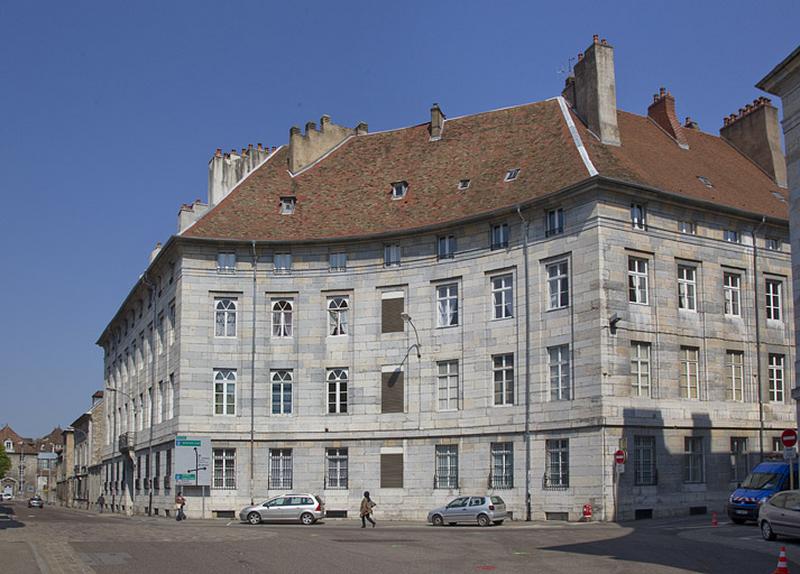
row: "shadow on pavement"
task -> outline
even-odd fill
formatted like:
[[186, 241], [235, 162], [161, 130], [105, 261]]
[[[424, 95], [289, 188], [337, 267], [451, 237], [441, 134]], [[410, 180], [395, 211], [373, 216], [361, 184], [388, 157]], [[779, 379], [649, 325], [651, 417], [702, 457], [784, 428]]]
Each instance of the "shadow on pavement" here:
[[6, 505], [0, 505], [0, 531], [7, 529], [25, 527], [24, 523], [20, 522], [15, 519], [15, 512], [13, 507]]

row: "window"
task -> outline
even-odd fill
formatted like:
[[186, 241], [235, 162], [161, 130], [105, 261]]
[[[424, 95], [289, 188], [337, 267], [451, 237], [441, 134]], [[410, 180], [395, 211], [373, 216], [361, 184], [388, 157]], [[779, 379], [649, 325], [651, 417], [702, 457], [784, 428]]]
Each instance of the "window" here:
[[633, 453], [634, 475], [634, 480], [636, 485], [655, 485], [657, 481], [655, 454], [655, 437], [649, 436], [634, 436], [634, 449]]
[[491, 283], [493, 303], [493, 318], [498, 319], [509, 318], [513, 316], [513, 279], [511, 274], [491, 278]]
[[236, 257], [235, 253], [231, 252], [219, 252], [217, 258], [217, 272], [223, 272], [232, 273], [235, 271], [236, 263]]
[[437, 327], [444, 327], [455, 326], [459, 324], [458, 310], [458, 284], [448, 284], [436, 287], [437, 305]]
[[404, 321], [402, 317], [404, 310], [404, 291], [386, 291], [381, 294], [381, 333], [387, 333], [404, 332], [405, 328]]
[[688, 483], [701, 483], [705, 482], [704, 467], [704, 462], [703, 437], [685, 437], [685, 466], [684, 481]]
[[166, 321], [162, 312], [158, 317], [157, 338], [157, 350], [159, 354], [163, 354], [165, 347], [165, 339]]
[[292, 489], [292, 449], [269, 449], [270, 468], [269, 481], [269, 489], [276, 490]]
[[381, 467], [380, 488], [403, 488], [404, 461], [402, 453], [382, 453], [380, 456]]
[[782, 282], [777, 280], [767, 279], [766, 282], [766, 316], [768, 320], [781, 321], [781, 292]]
[[741, 242], [739, 231], [726, 229], [723, 234], [723, 238], [725, 242], [740, 243]]
[[346, 270], [347, 266], [347, 254], [343, 252], [338, 252], [334, 253], [329, 253], [329, 272], [341, 272]]
[[458, 489], [458, 445], [436, 445], [435, 450], [435, 466], [434, 489]]
[[293, 299], [289, 298], [278, 298], [271, 301], [272, 336], [278, 338], [285, 338], [292, 337], [293, 331]]
[[293, 371], [289, 369], [277, 369], [271, 371], [271, 400], [272, 402], [271, 411], [273, 415], [285, 415], [292, 414], [293, 400]]
[[275, 273], [290, 273], [292, 266], [292, 255], [288, 253], [275, 253], [273, 264]]
[[494, 406], [497, 406], [514, 404], [514, 354], [493, 355]]
[[4, 442], [4, 448], [6, 452], [13, 452], [13, 443], [11, 440], [7, 440], [5, 441]]
[[690, 347], [682, 346], [680, 349], [680, 379], [681, 397], [689, 399], [699, 399], [699, 379], [698, 375], [699, 363], [699, 349], [695, 347]]
[[569, 443], [568, 439], [550, 439], [546, 441], [546, 455], [547, 459], [546, 464], [545, 482], [544, 488], [567, 488], [569, 485]]
[[740, 294], [741, 280], [741, 275], [737, 273], [724, 272], [724, 314], [730, 316], [741, 316]]
[[438, 372], [438, 386], [438, 407], [440, 411], [454, 410], [458, 410], [459, 388], [458, 363], [457, 359], [450, 361], [443, 361], [437, 362]]
[[556, 208], [558, 209], [548, 210], [546, 216], [546, 223], [545, 236], [548, 237], [558, 234], [564, 233], [564, 222], [565, 224], [564, 212], [562, 208]]
[[280, 198], [280, 213], [286, 215], [293, 214], [295, 210], [296, 204], [296, 197], [292, 196], [286, 196]]
[[631, 220], [633, 229], [646, 230], [646, 212], [645, 207], [641, 204], [631, 203]]
[[492, 250], [503, 248], [507, 248], [509, 243], [509, 228], [508, 224], [499, 224], [497, 225], [493, 225], [491, 229], [491, 239], [490, 244]]
[[225, 297], [223, 298], [215, 298], [214, 302], [215, 314], [215, 337], [232, 338], [236, 337], [237, 309], [237, 299]]
[[327, 392], [328, 414], [343, 413], [347, 413], [348, 389], [348, 369], [335, 368], [327, 370]]
[[731, 468], [731, 482], [742, 482], [750, 471], [747, 443], [747, 437], [730, 437]]
[[520, 168], [512, 168], [507, 171], [504, 180], [506, 182], [514, 181], [518, 176], [520, 172]]
[[468, 189], [470, 185], [470, 179], [460, 179], [458, 185], [458, 190], [462, 191]]
[[513, 489], [513, 445], [509, 442], [503, 442], [501, 443], [492, 443], [490, 449], [491, 460], [490, 473], [490, 488], [497, 489]]
[[648, 303], [648, 260], [642, 258], [628, 257], [628, 275], [629, 301], [633, 303], [647, 305]]
[[456, 239], [454, 235], [448, 235], [446, 236], [439, 236], [437, 239], [437, 253], [438, 259], [453, 259], [456, 248]]
[[546, 265], [548, 288], [548, 310], [564, 308], [569, 305], [569, 288], [568, 265], [567, 260], [557, 262]]
[[692, 235], [696, 235], [696, 226], [694, 222], [685, 220], [678, 222], [678, 229], [680, 233], [685, 234]]
[[348, 448], [326, 448], [326, 464], [325, 489], [339, 489], [344, 490], [348, 489]]
[[686, 310], [697, 311], [696, 290], [697, 267], [686, 265], [678, 265], [678, 308]]
[[408, 183], [404, 181], [392, 183], [392, 199], [402, 199], [406, 194], [408, 187]]
[[159, 381], [152, 393], [153, 398], [152, 407], [154, 417], [154, 424], [162, 423], [163, 417], [163, 390], [165, 386], [163, 381]]
[[213, 449], [214, 468], [213, 483], [213, 488], [218, 489], [227, 489], [231, 490], [236, 489], [235, 449], [223, 448], [225, 449]]
[[550, 397], [552, 401], [563, 400], [568, 400], [571, 398], [570, 377], [570, 354], [568, 344], [548, 348], [549, 368]]
[[401, 261], [401, 255], [400, 246], [397, 244], [390, 244], [384, 246], [384, 266], [386, 267], [399, 266]]
[[236, 370], [230, 369], [214, 369], [214, 415], [234, 415], [236, 403]]
[[726, 363], [727, 385], [726, 395], [727, 400], [739, 401], [743, 400], [744, 383], [743, 368], [743, 363], [744, 353], [741, 351], [732, 351], [730, 350], [726, 352]]
[[650, 397], [650, 351], [651, 347], [649, 343], [639, 342], [631, 342], [631, 373], [633, 377], [633, 388], [635, 396], [646, 397]]
[[174, 345], [176, 339], [175, 335], [176, 331], [176, 306], [174, 302], [172, 302], [169, 307], [168, 314], [168, 326], [169, 330], [168, 339], [168, 343], [170, 346]]
[[771, 441], [772, 445], [771, 451], [774, 452], [782, 452], [784, 449], [782, 442], [782, 438], [780, 436], [776, 437], [772, 437]]
[[765, 246], [767, 250], [776, 251], [781, 251], [781, 243], [780, 239], [767, 237], [765, 240]]
[[706, 187], [709, 188], [713, 188], [713, 185], [710, 179], [704, 176], [697, 176], [698, 180]]
[[781, 354], [776, 354], [770, 353], [768, 363], [769, 399], [771, 402], [784, 402], [784, 382], [785, 378], [784, 369], [785, 357]]
[[385, 366], [382, 367], [381, 404], [381, 413], [400, 413], [404, 412], [404, 373], [399, 367]]
[[349, 297], [345, 296], [328, 297], [327, 307], [329, 316], [329, 325], [328, 334], [331, 336], [338, 336], [347, 335], [349, 331], [348, 319], [349, 309]]
[[158, 386], [159, 390], [160, 400], [160, 413], [158, 422], [162, 422], [168, 420], [168, 382], [160, 381]]

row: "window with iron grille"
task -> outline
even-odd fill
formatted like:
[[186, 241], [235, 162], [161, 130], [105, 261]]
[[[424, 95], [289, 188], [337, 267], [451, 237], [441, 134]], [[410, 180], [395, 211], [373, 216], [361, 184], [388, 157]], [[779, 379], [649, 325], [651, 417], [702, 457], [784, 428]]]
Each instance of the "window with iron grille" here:
[[223, 298], [215, 298], [214, 302], [215, 312], [215, 337], [227, 337], [231, 338], [236, 337], [237, 309], [237, 299], [225, 297]]
[[545, 480], [545, 488], [567, 488], [569, 485], [569, 439], [548, 439], [546, 442], [546, 450], [547, 462]]
[[491, 459], [490, 488], [499, 489], [513, 489], [513, 444], [509, 442], [504, 442], [500, 443], [491, 443]]
[[741, 351], [729, 351], [726, 351], [726, 365], [727, 383], [726, 396], [727, 400], [739, 401], [743, 400], [744, 383], [743, 368], [743, 363], [744, 353]]
[[271, 300], [272, 334], [273, 337], [282, 338], [292, 337], [293, 329], [293, 299], [289, 298], [277, 298]]
[[213, 449], [214, 468], [213, 483], [213, 488], [218, 489], [236, 489], [236, 483], [235, 449], [223, 448], [225, 449]]
[[494, 406], [497, 406], [514, 404], [514, 354], [493, 355]]
[[548, 356], [549, 360], [548, 364], [549, 370], [550, 395], [551, 401], [566, 400], [571, 400], [570, 355], [569, 345], [560, 345], [548, 348]]
[[749, 461], [747, 439], [746, 437], [730, 437], [731, 468], [731, 482], [738, 482], [743, 481], [749, 472], [750, 468]]
[[341, 489], [346, 490], [348, 487], [348, 448], [326, 448], [326, 472], [325, 489]]
[[649, 436], [634, 436], [634, 449], [633, 453], [634, 475], [635, 485], [654, 485], [657, 481], [655, 451], [655, 437]]
[[269, 449], [269, 456], [270, 462], [269, 489], [292, 489], [292, 449]]
[[434, 488], [439, 489], [458, 489], [458, 445], [436, 445], [435, 450], [435, 458], [436, 468], [434, 484]]
[[685, 464], [684, 481], [688, 483], [701, 483], [705, 482], [704, 467], [704, 456], [703, 437], [685, 437]]
[[293, 400], [293, 371], [289, 369], [277, 369], [271, 371], [271, 398], [272, 402], [271, 411], [273, 415], [285, 415], [292, 414]]
[[513, 316], [513, 278], [511, 274], [494, 277], [491, 280], [491, 285], [493, 304], [493, 318], [498, 319], [509, 318]]

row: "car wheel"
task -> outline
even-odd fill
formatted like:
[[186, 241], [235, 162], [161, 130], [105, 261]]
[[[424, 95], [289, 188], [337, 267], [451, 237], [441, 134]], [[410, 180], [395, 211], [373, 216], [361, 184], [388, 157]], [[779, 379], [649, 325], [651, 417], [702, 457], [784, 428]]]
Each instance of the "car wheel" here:
[[306, 512], [301, 515], [300, 520], [302, 524], [307, 525], [312, 525], [315, 521], [314, 516], [310, 513]]
[[432, 517], [432, 522], [433, 526], [443, 526], [444, 522], [443, 518], [442, 516], [437, 514]]
[[740, 525], [745, 523], [746, 521], [745, 519], [738, 517], [732, 517], [731, 520], [734, 523]]
[[770, 523], [764, 519], [761, 524], [761, 531], [762, 537], [766, 540], [771, 541], [776, 539], [776, 535], [772, 529]]
[[492, 522], [494, 523], [492, 524], [498, 525], [498, 526], [503, 524], [504, 520], [497, 520]]
[[484, 527], [488, 526], [491, 522], [488, 516], [484, 514], [480, 514], [477, 518], [477, 522], [479, 526]]
[[254, 511], [252, 512], [251, 512], [247, 515], [247, 519], [250, 524], [255, 525], [260, 524], [262, 519], [259, 513]]

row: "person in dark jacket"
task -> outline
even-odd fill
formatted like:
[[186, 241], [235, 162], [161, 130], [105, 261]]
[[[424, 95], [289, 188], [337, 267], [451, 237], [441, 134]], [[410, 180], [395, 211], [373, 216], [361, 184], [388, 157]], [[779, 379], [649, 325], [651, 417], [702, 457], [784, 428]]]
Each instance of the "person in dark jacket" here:
[[371, 523], [373, 528], [377, 525], [372, 517], [373, 509], [377, 504], [370, 498], [370, 493], [366, 490], [360, 506], [360, 515], [362, 523], [362, 528], [366, 528], [366, 520]]

